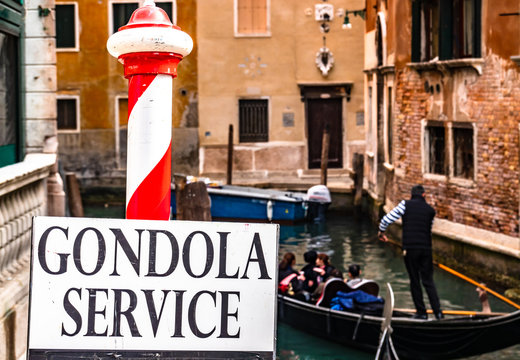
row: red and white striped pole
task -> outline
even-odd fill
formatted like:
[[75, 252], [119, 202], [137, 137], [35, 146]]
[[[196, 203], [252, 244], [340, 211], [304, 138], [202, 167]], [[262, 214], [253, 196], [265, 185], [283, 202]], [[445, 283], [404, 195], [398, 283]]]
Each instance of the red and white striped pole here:
[[107, 40], [107, 50], [124, 65], [125, 78], [129, 79], [128, 106], [129, 111], [128, 126], [127, 157], [126, 219], [168, 220], [170, 216], [171, 148], [172, 118], [172, 79], [177, 76], [177, 65], [183, 57], [189, 54], [193, 47], [193, 42], [189, 35], [181, 31], [179, 27], [173, 25], [165, 12], [154, 4], [154, 0], [146, 0], [143, 6], [134, 11], [128, 24], [122, 27]]

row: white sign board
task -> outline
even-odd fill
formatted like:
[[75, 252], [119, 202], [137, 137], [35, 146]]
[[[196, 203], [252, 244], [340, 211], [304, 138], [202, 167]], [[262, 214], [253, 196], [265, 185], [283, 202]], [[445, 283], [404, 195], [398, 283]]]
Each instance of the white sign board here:
[[28, 349], [103, 350], [250, 351], [275, 352], [278, 225], [209, 222], [129, 220], [45, 217], [35, 217], [33, 221], [29, 335]]

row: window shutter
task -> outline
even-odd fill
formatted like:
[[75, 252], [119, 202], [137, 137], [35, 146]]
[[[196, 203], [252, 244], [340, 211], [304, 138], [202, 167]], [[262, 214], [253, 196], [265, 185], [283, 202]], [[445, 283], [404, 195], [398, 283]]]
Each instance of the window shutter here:
[[411, 50], [412, 62], [421, 62], [421, 24], [420, 20], [421, 16], [421, 0], [412, 0], [412, 40], [411, 44], [412, 46]]
[[439, 40], [439, 60], [448, 60], [453, 58], [453, 0], [440, 0], [440, 24], [439, 29], [440, 33]]

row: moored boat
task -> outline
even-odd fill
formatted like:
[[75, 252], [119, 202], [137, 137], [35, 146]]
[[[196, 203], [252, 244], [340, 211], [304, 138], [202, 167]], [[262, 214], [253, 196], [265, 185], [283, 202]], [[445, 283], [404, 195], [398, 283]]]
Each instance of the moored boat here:
[[[214, 186], [208, 185], [207, 189], [211, 202], [211, 215], [213, 220], [226, 220], [262, 222], [272, 221], [283, 223], [294, 223], [306, 220], [308, 206], [305, 193], [293, 192], [242, 186], [228, 185], [220, 185]], [[172, 189], [172, 196], [171, 200], [172, 214], [176, 214], [176, 199], [174, 189]]]

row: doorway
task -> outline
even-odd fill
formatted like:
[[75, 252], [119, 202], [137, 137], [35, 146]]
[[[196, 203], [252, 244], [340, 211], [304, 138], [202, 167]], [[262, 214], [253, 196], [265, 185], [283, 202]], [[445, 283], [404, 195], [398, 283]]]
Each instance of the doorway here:
[[326, 99], [307, 99], [307, 106], [308, 142], [308, 159], [309, 169], [317, 168], [321, 168], [322, 144], [323, 134], [326, 128], [329, 132], [329, 141], [328, 168], [342, 168], [343, 164], [342, 157], [343, 148], [342, 145], [342, 98], [330, 98]]

